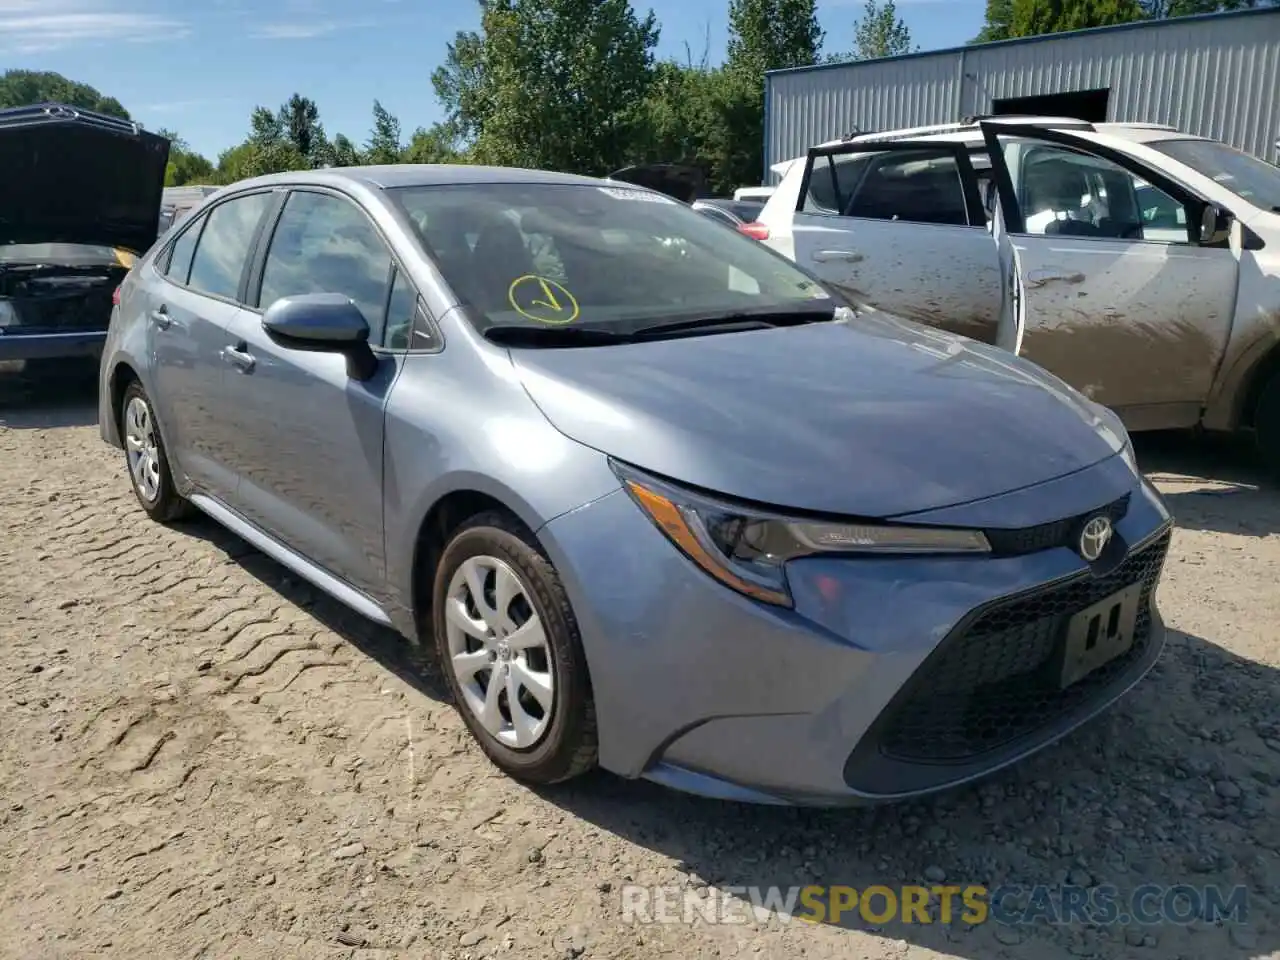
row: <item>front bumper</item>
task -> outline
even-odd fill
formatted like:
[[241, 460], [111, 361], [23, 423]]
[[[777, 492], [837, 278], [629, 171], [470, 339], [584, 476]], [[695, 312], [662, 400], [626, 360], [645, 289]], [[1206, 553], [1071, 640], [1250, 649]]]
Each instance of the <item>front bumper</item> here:
[[[1047, 746], [1106, 708], [1147, 674], [1163, 647], [1164, 629], [1153, 599], [1168, 543], [1170, 518], [1158, 494], [1114, 458], [1076, 476], [1076, 486], [1097, 488], [1096, 505], [1108, 504], [1122, 483], [1131, 495], [1127, 512], [1115, 526], [1121, 547], [1109, 569], [1091, 569], [1074, 551], [1061, 547], [1002, 557], [813, 558], [789, 564], [794, 610], [759, 605], [721, 586], [680, 555], [621, 491], [553, 521], [540, 534], [574, 605], [590, 669], [599, 727], [601, 766], [627, 777], [642, 776], [680, 789], [718, 798], [785, 804], [843, 804], [895, 800], [950, 788], [990, 774]], [[1055, 652], [1065, 618], [1130, 582], [1142, 582], [1138, 636], [1130, 651], [1059, 695], [1029, 684]], [[990, 517], [991, 501], [975, 508]]]
[[101, 357], [107, 335], [107, 330], [46, 333], [0, 333], [0, 361], [73, 358], [84, 357]]

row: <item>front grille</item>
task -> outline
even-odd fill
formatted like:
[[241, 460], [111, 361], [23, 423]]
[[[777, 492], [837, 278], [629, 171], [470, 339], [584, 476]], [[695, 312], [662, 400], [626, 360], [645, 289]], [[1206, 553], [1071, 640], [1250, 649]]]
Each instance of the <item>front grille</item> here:
[[[969, 760], [1032, 733], [1084, 703], [1143, 656], [1151, 639], [1151, 601], [1169, 544], [1168, 533], [1131, 555], [1103, 578], [1089, 575], [991, 606], [952, 633], [926, 661], [888, 712], [878, 738], [881, 753], [903, 760], [946, 763]], [[1057, 687], [1055, 670], [1070, 616], [1137, 582], [1143, 584], [1133, 647], [1064, 690]]]
[[1063, 546], [1075, 549], [1076, 539], [1085, 522], [1099, 515], [1106, 515], [1115, 526], [1127, 513], [1130, 502], [1130, 494], [1124, 496], [1097, 510], [1071, 517], [1031, 527], [1016, 529], [988, 529], [983, 531], [994, 555], [1009, 556], [1023, 555]]

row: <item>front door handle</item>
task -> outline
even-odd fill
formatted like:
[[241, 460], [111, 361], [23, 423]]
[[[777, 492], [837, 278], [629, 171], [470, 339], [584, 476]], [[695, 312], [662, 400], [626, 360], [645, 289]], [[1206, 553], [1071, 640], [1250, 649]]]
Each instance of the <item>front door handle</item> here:
[[813, 261], [821, 263], [836, 261], [855, 263], [861, 262], [864, 258], [860, 253], [852, 250], [818, 250], [813, 253], [811, 257]]
[[255, 366], [256, 360], [247, 350], [247, 344], [242, 342], [234, 346], [227, 346], [223, 348], [222, 353], [223, 359], [232, 364], [245, 373], [251, 372]]
[[1057, 268], [1048, 268], [1039, 270], [1030, 271], [1025, 278], [1026, 285], [1032, 287], [1039, 287], [1051, 282], [1060, 282], [1070, 284], [1081, 284], [1086, 278], [1083, 273], [1069, 271]]
[[150, 312], [149, 318], [156, 327], [162, 330], [168, 330], [172, 325], [173, 321], [167, 312], [166, 308], [162, 306], [159, 308]]

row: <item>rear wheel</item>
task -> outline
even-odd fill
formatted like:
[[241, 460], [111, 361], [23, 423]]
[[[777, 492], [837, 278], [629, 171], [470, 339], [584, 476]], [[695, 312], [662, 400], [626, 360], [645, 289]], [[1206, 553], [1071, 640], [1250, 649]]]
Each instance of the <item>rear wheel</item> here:
[[131, 483], [139, 503], [152, 519], [167, 523], [189, 516], [192, 511], [191, 504], [177, 493], [162, 440], [149, 399], [141, 384], [135, 380], [128, 384], [122, 396], [120, 411], [120, 426]]
[[1261, 392], [1255, 412], [1254, 419], [1257, 445], [1264, 460], [1275, 475], [1280, 479], [1280, 371], [1273, 373]]
[[532, 783], [547, 784], [569, 779], [593, 768], [597, 757], [595, 712], [579, 631], [567, 596], [556, 572], [531, 535], [513, 518], [491, 511], [467, 520], [446, 546], [437, 567], [433, 591], [433, 624], [440, 660], [457, 707], [468, 728], [490, 759], [509, 776]]

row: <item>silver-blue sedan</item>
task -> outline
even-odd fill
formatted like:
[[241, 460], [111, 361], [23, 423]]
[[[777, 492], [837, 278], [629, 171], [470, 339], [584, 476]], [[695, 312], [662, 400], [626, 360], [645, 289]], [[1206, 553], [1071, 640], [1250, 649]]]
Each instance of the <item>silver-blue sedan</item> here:
[[463, 719], [494, 764], [517, 779], [548, 784], [600, 767], [706, 795], [762, 802], [830, 804], [896, 799], [961, 784], [1020, 760], [1096, 715], [1139, 681], [1159, 655], [1165, 634], [1153, 600], [1171, 533], [1167, 508], [1140, 474], [1118, 418], [1029, 363], [985, 345], [850, 307], [810, 275], [763, 246], [645, 188], [565, 175], [505, 169], [404, 165], [283, 174], [242, 182], [213, 195], [134, 266], [119, 290], [101, 370], [100, 430], [121, 449], [141, 508], [163, 523], [200, 510], [363, 615], [437, 651]]

